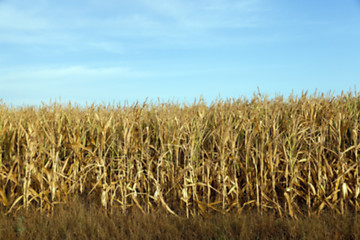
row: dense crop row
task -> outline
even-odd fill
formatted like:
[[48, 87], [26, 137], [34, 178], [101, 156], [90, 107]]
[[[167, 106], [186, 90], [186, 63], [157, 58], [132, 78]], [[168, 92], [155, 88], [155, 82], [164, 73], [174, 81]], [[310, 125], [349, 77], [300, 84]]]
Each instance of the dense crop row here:
[[74, 105], [53, 104], [35, 108], [31, 107], [14, 108], [0, 104], [0, 200], [4, 212], [11, 213], [21, 208], [34, 208], [44, 211], [51, 211], [54, 206], [78, 198], [101, 203], [106, 212], [118, 207], [125, 211], [134, 206], [146, 214], [160, 207], [175, 215], [207, 215], [212, 212], [237, 212], [247, 209], [254, 209], [260, 212], [272, 211], [280, 215], [316, 214], [328, 208], [342, 214], [347, 208], [359, 211], [360, 178], [359, 174], [360, 148], [360, 94], [350, 93], [335, 97], [320, 95], [269, 99], [258, 94], [250, 101], [245, 99], [217, 101], [208, 106], [201, 100], [190, 106], [182, 106], [172, 103], [147, 104], [127, 106], [89, 106], [84, 108]]

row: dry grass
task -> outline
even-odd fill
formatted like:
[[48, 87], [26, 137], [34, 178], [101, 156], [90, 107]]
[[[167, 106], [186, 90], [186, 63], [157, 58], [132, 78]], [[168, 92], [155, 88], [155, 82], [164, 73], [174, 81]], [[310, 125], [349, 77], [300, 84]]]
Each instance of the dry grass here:
[[278, 216], [296, 218], [315, 215], [327, 210], [342, 214], [347, 211], [359, 212], [359, 165], [360, 133], [359, 123], [360, 105], [360, 95], [355, 92], [334, 97], [321, 95], [290, 97], [286, 100], [281, 97], [270, 100], [258, 94], [250, 101], [245, 99], [218, 101], [208, 106], [201, 99], [190, 106], [182, 106], [172, 103], [134, 105], [130, 106], [89, 106], [84, 108], [74, 105], [51, 104], [36, 108], [32, 107], [13, 108], [0, 103], [0, 200], [3, 212], [10, 214], [31, 209], [51, 214], [56, 206], [78, 199], [101, 204], [105, 212], [121, 211], [125, 213], [134, 207], [143, 213], [151, 213], [161, 209], [178, 216], [199, 216], [207, 217], [216, 212], [238, 214], [245, 210], [254, 210], [259, 214], [274, 213]]
[[282, 240], [297, 239], [316, 239], [353, 240], [360, 239], [360, 217], [352, 213], [348, 213], [344, 215], [330, 214], [324, 211], [318, 216], [306, 217], [300, 217], [296, 220], [291, 218], [280, 218], [266, 214], [260, 215], [255, 212], [244, 212], [240, 214], [214, 214], [207, 218], [196, 216], [189, 218], [177, 218], [161, 209], [145, 215], [135, 208], [124, 215], [118, 208], [109, 216], [96, 204], [88, 204], [76, 201], [65, 205], [58, 205], [54, 207], [54, 214], [49, 216], [33, 209], [25, 210], [19, 210], [14, 216], [0, 216], [0, 239], [24, 239], [28, 240], [59, 239], [88, 239], [105, 240], [118, 239], [167, 239], [171, 240], [184, 239], [214, 240], [243, 239]]

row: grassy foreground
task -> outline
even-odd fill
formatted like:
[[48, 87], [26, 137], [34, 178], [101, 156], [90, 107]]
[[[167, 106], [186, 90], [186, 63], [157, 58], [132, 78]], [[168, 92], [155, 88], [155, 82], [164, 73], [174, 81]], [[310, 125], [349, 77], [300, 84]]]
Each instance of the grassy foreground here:
[[[359, 165], [360, 133], [360, 95], [355, 92], [336, 96], [319, 95], [269, 99], [258, 94], [251, 100], [242, 99], [213, 102], [209, 107], [201, 100], [189, 106], [183, 106], [174, 103], [146, 104], [127, 106], [104, 105], [83, 107], [72, 105], [51, 104], [40, 107], [28, 107], [14, 108], [0, 103], [0, 209], [6, 219], [36, 211], [41, 216], [54, 213], [59, 206], [67, 206], [71, 201], [98, 206], [102, 216], [128, 216], [129, 212], [137, 212], [138, 221], [154, 218], [160, 210], [175, 217], [174, 224], [196, 224], [197, 219], [211, 219], [215, 216], [223, 216], [221, 221], [235, 221], [235, 225], [240, 224], [244, 217], [235, 218], [230, 216], [245, 216], [250, 219], [257, 218], [243, 213], [250, 212], [265, 216], [259, 223], [269, 221], [272, 216], [285, 225], [296, 219], [310, 218], [329, 212], [340, 218], [349, 212], [355, 222], [360, 208], [359, 201], [360, 188]], [[64, 220], [63, 224], [72, 225], [71, 220]], [[217, 220], [206, 220], [208, 225]], [[167, 221], [173, 221], [165, 213]]]
[[16, 239], [33, 240], [56, 239], [92, 239], [96, 240], [129, 239], [165, 239], [172, 240], [183, 239], [216, 240], [239, 239], [243, 240], [266, 239], [272, 240], [305, 239], [330, 239], [335, 240], [360, 239], [360, 216], [349, 213], [342, 215], [323, 212], [318, 216], [300, 217], [296, 220], [291, 218], [281, 218], [271, 215], [260, 215], [255, 213], [227, 214], [215, 214], [208, 218], [197, 216], [186, 218], [177, 217], [160, 210], [144, 215], [139, 209], [134, 209], [125, 214], [118, 209], [110, 215], [105, 214], [99, 206], [86, 204], [78, 202], [73, 202], [65, 205], [57, 205], [52, 215], [42, 214], [38, 211], [30, 210], [26, 213], [22, 210], [18, 211], [16, 215], [10, 216], [0, 216], [0, 238], [9, 240]]

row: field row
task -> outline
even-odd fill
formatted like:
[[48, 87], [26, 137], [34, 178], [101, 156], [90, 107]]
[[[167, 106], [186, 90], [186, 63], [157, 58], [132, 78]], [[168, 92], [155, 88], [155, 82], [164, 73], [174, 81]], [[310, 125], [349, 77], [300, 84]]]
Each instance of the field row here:
[[259, 212], [274, 212], [281, 216], [288, 215], [292, 216], [316, 214], [327, 208], [343, 214], [347, 209], [358, 211], [360, 189], [359, 164], [360, 134], [359, 120], [360, 114], [360, 95], [348, 93], [337, 97], [304, 95], [297, 97], [268, 99], [259, 95], [250, 100], [245, 99], [218, 101], [208, 106], [201, 100], [189, 106], [167, 103], [124, 106], [83, 106], [54, 104], [47, 106], [14, 108], [0, 104], [0, 200], [4, 212], [13, 213], [22, 208], [34, 208], [43, 211], [51, 211], [55, 205], [65, 203], [75, 198], [98, 202], [110, 213], [115, 207], [125, 211], [134, 207], [145, 213], [152, 212], [160, 207], [172, 214], [186, 216], [199, 215], [206, 216], [214, 212], [240, 212], [245, 209], [255, 209]]

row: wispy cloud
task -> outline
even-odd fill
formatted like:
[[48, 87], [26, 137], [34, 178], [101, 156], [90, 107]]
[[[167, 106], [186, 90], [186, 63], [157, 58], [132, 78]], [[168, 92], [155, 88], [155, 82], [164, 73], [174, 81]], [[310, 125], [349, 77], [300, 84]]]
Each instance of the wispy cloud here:
[[70, 49], [96, 49], [101, 51], [121, 54], [130, 49], [144, 46], [173, 47], [186, 45], [196, 47], [204, 46], [204, 41], [214, 37], [214, 41], [206, 41], [206, 44], [221, 44], [221, 38], [217, 39], [218, 33], [211, 30], [230, 29], [255, 28], [262, 24], [261, 11], [259, 0], [245, 0], [240, 2], [231, 0], [201, 0], [197, 1], [161, 0], [152, 1], [148, 0], [136, 0], [129, 2], [107, 1], [82, 1], [70, 6], [69, 3], [56, 2], [51, 4], [46, 0], [35, 0], [34, 4], [28, 4], [14, 0], [14, 4], [7, 2], [0, 4], [0, 42], [15, 44], [39, 44], [45, 46], [63, 46], [63, 50]]
[[113, 67], [93, 68], [81, 66], [69, 66], [71, 67], [49, 68], [43, 67], [39, 69], [22, 69], [16, 68], [11, 70], [9, 69], [0, 69], [0, 72], [2, 76], [0, 82], [3, 86], [6, 85], [18, 85], [19, 83], [23, 84], [27, 82], [31, 84], [36, 84], [36, 82], [40, 84], [44, 82], [65, 82], [71, 84], [81, 83], [86, 82], [92, 81], [113, 80], [119, 80], [133, 78], [140, 78], [146, 76], [146, 73], [142, 73], [138, 71], [134, 71], [126, 67]]
[[130, 83], [136, 86], [136, 82], [151, 76], [147, 72], [135, 71], [126, 67], [112, 67], [94, 68], [83, 66], [70, 66], [68, 67], [61, 67], [57, 68], [45, 67], [37, 69], [22, 69], [18, 68], [8, 69], [0, 69], [1, 78], [0, 83], [0, 96], [10, 103], [20, 105], [24, 103], [31, 104], [37, 104], [41, 101], [47, 101], [59, 97], [63, 99], [73, 99], [74, 101], [83, 102], [86, 100], [92, 101], [96, 99], [105, 99], [110, 100], [116, 98], [116, 92], [123, 93], [126, 97], [130, 90], [128, 87]]
[[[130, 97], [135, 95], [138, 88], [146, 92], [157, 83], [146, 82], [148, 78], [156, 82], [160, 77], [163, 82], [182, 76], [182, 72], [189, 72], [184, 76], [207, 74], [198, 68], [208, 69], [206, 61], [199, 66], [191, 66], [194, 72], [190, 71], [186, 61], [196, 58], [203, 59], [195, 55], [197, 50], [203, 56], [218, 47], [227, 47], [231, 44], [246, 44], [256, 42], [256, 36], [243, 36], [239, 33], [250, 28], [258, 28], [263, 22], [259, 0], [244, 0], [240, 2], [233, 0], [201, 0], [197, 1], [165, 0], [102, 1], [98, 0], [84, 1], [62, 1], [36, 0], [29, 2], [21, 0], [0, 2], [0, 49], [4, 49], [2, 56], [11, 60], [13, 65], [8, 69], [5, 60], [0, 73], [0, 95], [16, 98], [27, 98], [67, 96], [95, 96], [97, 91], [114, 91], [116, 85], [120, 89], [131, 89], [131, 91], [122, 90], [121, 95]], [[229, 29], [237, 31], [228, 35]], [[122, 64], [118, 66], [117, 62], [126, 63], [126, 67]], [[137, 86], [138, 81], [142, 82], [141, 87]], [[158, 81], [158, 89], [162, 88]]]
[[37, 11], [30, 9], [21, 9], [15, 6], [4, 3], [0, 3], [0, 29], [7, 30], [24, 30], [26, 31], [41, 30], [45, 29], [49, 27], [47, 20], [41, 17], [37, 16]]
[[162, 0], [158, 1], [142, 0], [138, 0], [149, 8], [150, 12], [164, 17], [174, 21], [172, 22], [185, 28], [208, 29], [214, 28], [229, 27], [253, 27], [259, 24], [259, 17], [254, 17], [253, 15], [260, 10], [259, 5], [259, 0], [249, 0], [240, 2], [228, 0], [221, 1], [217, 0], [195, 1], [191, 1], [187, 2], [178, 0]]

